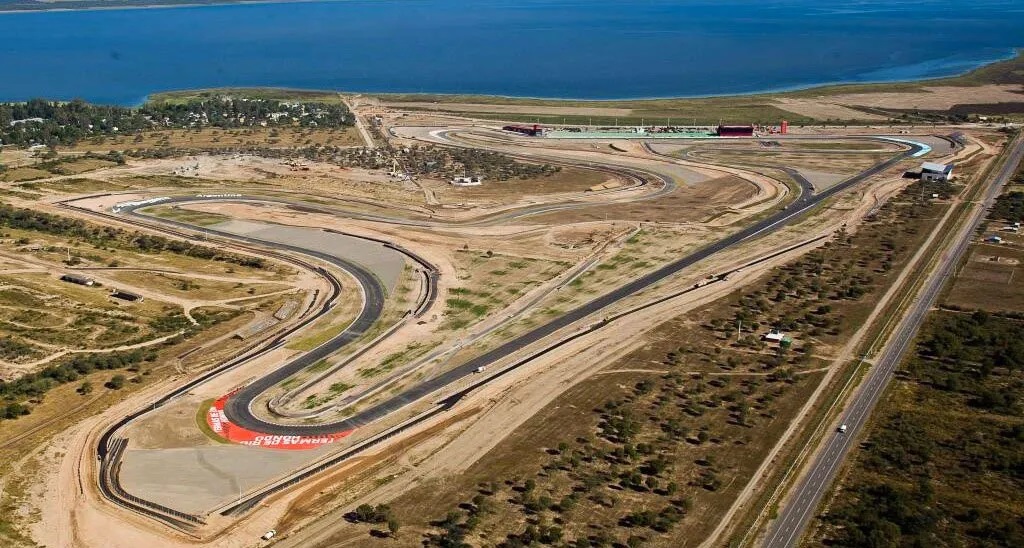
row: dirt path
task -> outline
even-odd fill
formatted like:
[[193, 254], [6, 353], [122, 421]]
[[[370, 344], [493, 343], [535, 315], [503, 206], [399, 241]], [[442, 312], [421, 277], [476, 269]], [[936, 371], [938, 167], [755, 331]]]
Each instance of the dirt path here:
[[338, 96], [346, 107], [352, 114], [354, 118], [354, 124], [365, 144], [366, 148], [373, 149], [376, 145], [371, 135], [365, 127], [360, 115], [357, 112], [357, 111], [346, 97], [338, 92]]
[[66, 355], [77, 354], [102, 354], [144, 348], [156, 345], [181, 335], [185, 331], [180, 331], [175, 333], [138, 343], [105, 348], [87, 349], [68, 349], [60, 351], [33, 362], [15, 364], [0, 360], [0, 367], [4, 367], [14, 369], [20, 369], [28, 371], [51, 362]]

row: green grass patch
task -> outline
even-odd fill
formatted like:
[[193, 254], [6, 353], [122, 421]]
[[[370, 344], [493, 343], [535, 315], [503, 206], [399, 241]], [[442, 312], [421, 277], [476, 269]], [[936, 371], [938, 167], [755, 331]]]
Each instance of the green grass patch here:
[[298, 385], [299, 381], [298, 377], [292, 377], [282, 382], [279, 386], [286, 390], [293, 388]]
[[353, 385], [342, 382], [337, 382], [330, 385], [329, 389], [332, 393], [339, 394], [349, 390], [355, 386]]
[[339, 334], [347, 328], [349, 324], [346, 322], [336, 324], [332, 325], [307, 337], [298, 340], [287, 345], [286, 348], [293, 350], [309, 351], [321, 345]]
[[474, 306], [473, 302], [466, 299], [454, 298], [450, 298], [445, 301], [447, 305], [450, 309], [457, 310], [466, 310], [470, 309]]
[[332, 364], [328, 360], [324, 359], [319, 361], [313, 365], [308, 368], [308, 372], [317, 373], [322, 372], [328, 370]]
[[419, 343], [412, 343], [407, 346], [405, 350], [390, 354], [383, 359], [377, 366], [358, 370], [361, 378], [371, 378], [389, 372], [397, 366], [425, 352], [432, 346], [426, 346]]
[[146, 208], [141, 212], [159, 217], [199, 226], [209, 226], [218, 224], [230, 220], [230, 217], [224, 215], [193, 210], [182, 208], [178, 206], [157, 206], [159, 207]]
[[214, 397], [203, 401], [199, 406], [196, 413], [196, 423], [201, 432], [210, 439], [219, 443], [226, 444], [230, 444], [230, 442], [212, 430], [212, 429], [207, 422], [206, 418], [209, 410], [212, 406], [215, 400]]

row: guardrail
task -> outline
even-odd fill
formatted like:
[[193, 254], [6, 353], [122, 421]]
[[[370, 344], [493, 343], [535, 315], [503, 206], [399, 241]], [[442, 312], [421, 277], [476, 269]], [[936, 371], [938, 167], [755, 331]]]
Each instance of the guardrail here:
[[161, 521], [173, 527], [187, 531], [197, 526], [206, 523], [198, 516], [182, 512], [128, 493], [121, 485], [119, 479], [120, 469], [123, 456], [128, 444], [128, 438], [119, 438], [112, 441], [107, 456], [103, 460], [100, 467], [100, 479], [99, 483], [101, 492], [118, 505]]

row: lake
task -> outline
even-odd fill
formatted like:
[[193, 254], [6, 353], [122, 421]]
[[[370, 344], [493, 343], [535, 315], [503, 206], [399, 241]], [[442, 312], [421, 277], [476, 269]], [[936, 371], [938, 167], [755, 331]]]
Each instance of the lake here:
[[594, 99], [699, 96], [789, 89], [827, 83], [907, 80], [952, 75], [1013, 54], [1015, 47], [1024, 46], [1024, 2], [996, 0], [888, 2], [877, 1], [739, 0], [616, 1], [602, 0], [377, 0], [0, 14], [0, 100], [82, 98], [101, 103], [136, 104], [155, 91], [225, 86], [267, 86], [376, 92], [427, 92]]

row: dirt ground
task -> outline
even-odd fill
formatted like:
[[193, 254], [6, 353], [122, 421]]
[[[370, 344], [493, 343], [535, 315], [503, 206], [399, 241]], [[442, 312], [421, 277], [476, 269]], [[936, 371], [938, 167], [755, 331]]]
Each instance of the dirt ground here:
[[[477, 392], [459, 406], [441, 427], [399, 451], [384, 447], [371, 467], [368, 459], [352, 463], [347, 480], [319, 481], [277, 496], [234, 525], [213, 515], [203, 542], [178, 536], [96, 500], [90, 480], [94, 472], [89, 443], [100, 425], [156, 396], [165, 387], [154, 387], [65, 432], [43, 451], [52, 456], [36, 482], [39, 519], [31, 525], [36, 539], [49, 545], [93, 545], [115, 527], [119, 537], [108, 544], [115, 547], [208, 545], [247, 546], [265, 530], [287, 524], [286, 536], [302, 526], [300, 533], [279, 543], [283, 546], [313, 546], [331, 537], [338, 528], [351, 532], [338, 515], [361, 501], [377, 503], [390, 500], [419, 485], [421, 489], [461, 474], [561, 394], [644, 343], [643, 335], [666, 319], [716, 300], [756, 279], [766, 269], [807, 251], [802, 249], [731, 276], [728, 280], [671, 300], [616, 323], [614, 336], [587, 336]], [[484, 264], [467, 266], [455, 258], [458, 253], [479, 254], [488, 251], [578, 266], [638, 222], [659, 223], [651, 237], [688, 239], [680, 245], [689, 245], [716, 229], [699, 225], [723, 213], [745, 208], [742, 215], [751, 215], [782, 200], [787, 190], [779, 182], [740, 166], [706, 166], [697, 161], [672, 162], [633, 148], [624, 153], [593, 149], [594, 144], [568, 144], [566, 152], [543, 146], [530, 154], [562, 154], [575, 161], [602, 161], [669, 172], [681, 185], [677, 191], [656, 200], [602, 204], [605, 196], [584, 198], [595, 205], [483, 227], [440, 226], [409, 227], [278, 208], [235, 204], [203, 204], [194, 210], [286, 224], [329, 227], [384, 238], [419, 252], [442, 270], [437, 316], [405, 327], [366, 359], [377, 361], [424, 338], [443, 321], [443, 305], [468, 287], [474, 302], [488, 299], [466, 284]], [[380, 197], [383, 212], [422, 206], [428, 199], [419, 187], [381, 179], [375, 173], [358, 173], [359, 182], [338, 182], [355, 172], [332, 171], [327, 166], [290, 166], [232, 157], [213, 160], [202, 158], [131, 166], [127, 175], [111, 168], [105, 176], [151, 177], [183, 170], [201, 173], [205, 184], [223, 178], [299, 190], [304, 188], [338, 196]], [[221, 394], [293, 354], [292, 350], [281, 349], [200, 389], [167, 414], [168, 422], [133, 425], [148, 431], [137, 439], [138, 465], [128, 474], [147, 490], [160, 491], [168, 478], [145, 476], [158, 467], [174, 474], [176, 457], [202, 461], [208, 453], [229, 461], [238, 455], [189, 429], [197, 402]], [[820, 209], [816, 218], [714, 259], [665, 284], [620, 304], [622, 308], [704, 280], [708, 273], [810, 236], [832, 232], [840, 223], [859, 218], [902, 182], [878, 177], [873, 186]], [[566, 169], [557, 193], [543, 193], [543, 182], [527, 181], [515, 191], [524, 193], [517, 205], [538, 200], [563, 200], [592, 180]], [[218, 468], [206, 483], [218, 483], [208, 494], [198, 494], [190, 508], [211, 504], [209, 496], [226, 497], [241, 484]], [[486, 195], [493, 189], [481, 188], [479, 196], [462, 202], [494, 200], [495, 208], [507, 207], [512, 194]], [[605, 382], [642, 375], [629, 364]], [[602, 264], [630, 250], [626, 245], [599, 254]], [[435, 194], [453, 202], [458, 189], [436, 185]], [[448, 217], [460, 222], [480, 209], [471, 206]], [[368, 537], [363, 533], [350, 544], [357, 546]], [[708, 508], [708, 520], [722, 511]], [[340, 509], [320, 518], [329, 506]], [[172, 446], [177, 453], [161, 453]], [[361, 462], [368, 468], [357, 474]]]
[[852, 94], [831, 96], [830, 100], [836, 103], [863, 106], [902, 109], [946, 110], [958, 104], [967, 104], [1013, 102], [1021, 102], [1024, 86], [1017, 84], [1009, 84], [1005, 85], [991, 84], [992, 85], [961, 87], [948, 86], [922, 87], [915, 92], [895, 93], [880, 92], [865, 94]]
[[491, 113], [528, 114], [559, 115], [598, 116], [630, 116], [634, 110], [626, 108], [576, 107], [513, 105], [462, 103], [445, 103], [441, 104], [426, 102], [399, 102], [389, 103], [385, 101], [383, 105], [387, 107], [402, 109], [429, 110], [437, 110], [472, 113], [478, 112]]
[[980, 243], [975, 245], [972, 253], [958, 275], [956, 281], [946, 296], [945, 303], [969, 309], [977, 308], [999, 313], [1016, 312], [1024, 311], [1024, 272], [1020, 265], [1024, 257], [1024, 250], [1010, 242], [1000, 245]]
[[758, 189], [747, 181], [736, 177], [723, 177], [700, 183], [649, 202], [613, 205], [600, 205], [584, 209], [565, 211], [540, 215], [531, 218], [532, 222], [543, 223], [566, 222], [589, 222], [612, 219], [623, 221], [660, 222], [678, 223], [697, 222], [712, 217], [741, 203], [756, 195]]
[[357, 146], [363, 144], [358, 133], [354, 128], [339, 130], [326, 130], [291, 128], [271, 128], [227, 129], [205, 128], [197, 130], [166, 130], [146, 132], [135, 136], [121, 136], [109, 138], [99, 138], [79, 143], [67, 150], [76, 152], [155, 148], [227, 148], [252, 145], [267, 146], [274, 148], [289, 148], [314, 144], [340, 146]]
[[862, 111], [852, 106], [895, 109], [947, 110], [959, 104], [999, 103], [1003, 102], [1020, 103], [1024, 98], [1024, 86], [1011, 84], [1003, 85], [991, 84], [982, 86], [959, 87], [953, 86], [924, 86], [914, 92], [880, 92], [828, 95], [810, 98], [799, 98], [787, 97], [773, 99], [773, 104], [785, 110], [822, 120], [851, 120], [886, 121], [887, 117]]
[[881, 115], [868, 113], [833, 102], [827, 97], [816, 99], [787, 98], [774, 98], [773, 103], [783, 110], [821, 120], [861, 120], [886, 122], [889, 118]]
[[441, 181], [428, 183], [442, 204], [463, 204], [486, 200], [507, 203], [512, 197], [528, 200], [533, 197], [562, 193], [581, 193], [592, 187], [616, 180], [601, 172], [569, 168], [564, 168], [559, 172], [550, 176], [522, 180], [516, 179], [505, 181], [485, 181], [480, 187], [456, 187]]

